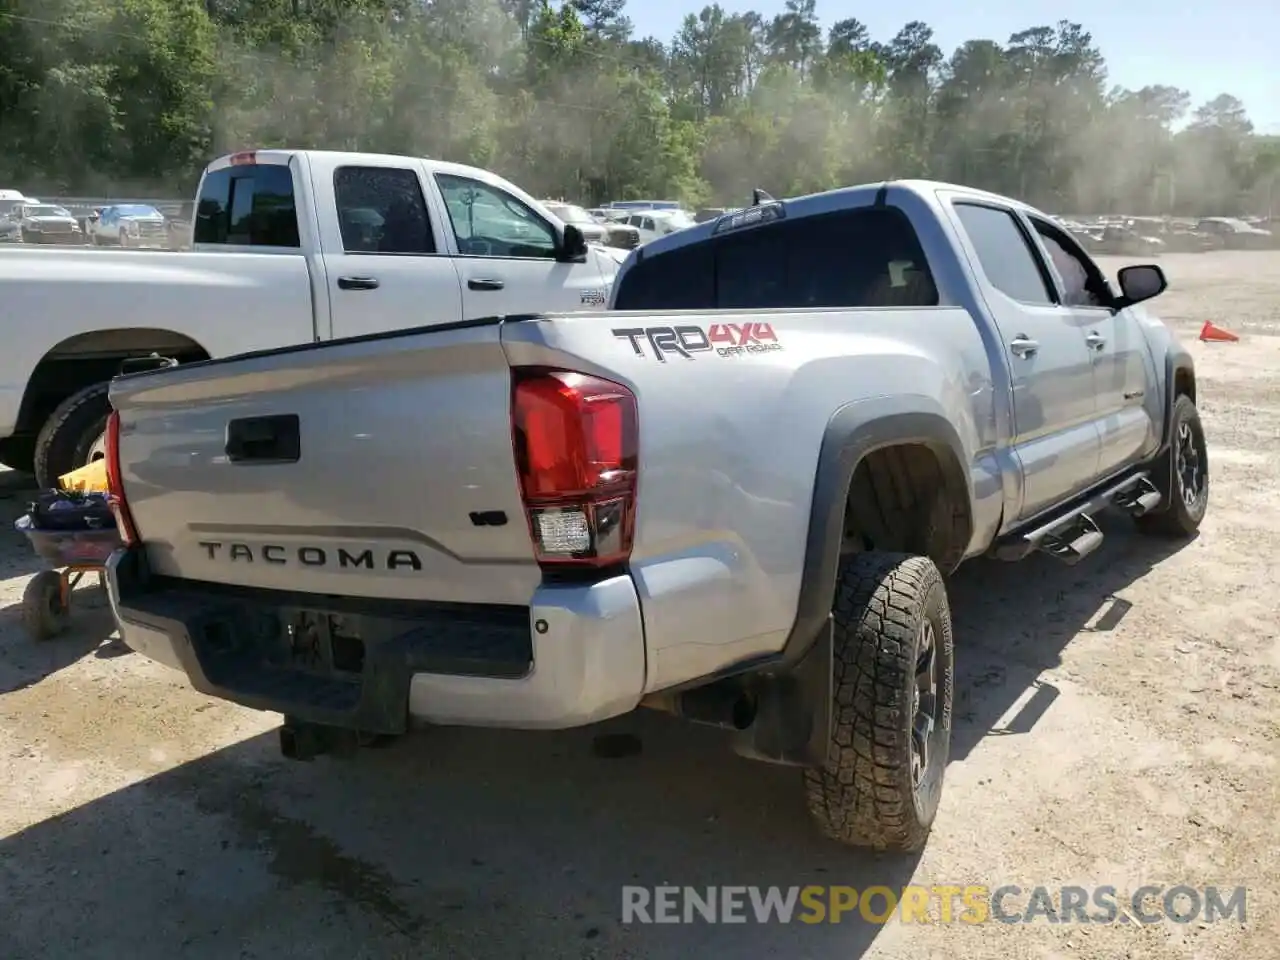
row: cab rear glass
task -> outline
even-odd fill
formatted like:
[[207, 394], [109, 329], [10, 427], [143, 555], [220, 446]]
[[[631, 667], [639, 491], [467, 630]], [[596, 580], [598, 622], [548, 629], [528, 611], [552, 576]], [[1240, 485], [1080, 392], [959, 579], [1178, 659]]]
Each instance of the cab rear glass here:
[[194, 243], [293, 248], [300, 246], [296, 204], [291, 167], [275, 164], [228, 165], [204, 176], [197, 202], [193, 237]]
[[620, 278], [614, 309], [623, 310], [802, 308], [855, 308], [897, 306], [936, 306], [940, 297], [914, 228], [903, 212], [891, 207], [867, 207], [797, 218], [788, 218], [717, 235], [651, 256], [644, 256]]

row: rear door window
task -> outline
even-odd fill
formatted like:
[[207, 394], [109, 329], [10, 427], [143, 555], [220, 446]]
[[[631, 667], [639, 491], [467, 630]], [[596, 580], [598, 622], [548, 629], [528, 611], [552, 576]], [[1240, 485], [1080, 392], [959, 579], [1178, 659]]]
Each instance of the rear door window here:
[[902, 211], [886, 207], [868, 207], [775, 222], [690, 244], [642, 260], [622, 277], [615, 301], [615, 309], [720, 309], [936, 306], [939, 294], [913, 227]]
[[1038, 258], [1012, 211], [985, 205], [969, 203], [956, 203], [955, 210], [977, 253], [983, 273], [994, 287], [1014, 300], [1026, 304], [1041, 305], [1052, 304], [1054, 300], [1048, 280]]
[[334, 174], [334, 192], [344, 251], [348, 253], [415, 254], [422, 255], [436, 253], [436, 248], [430, 220], [418, 175], [414, 170], [401, 167], [339, 167]]
[[296, 205], [292, 174], [288, 166], [273, 164], [230, 165], [205, 175], [197, 203], [193, 243], [294, 248], [300, 247]]

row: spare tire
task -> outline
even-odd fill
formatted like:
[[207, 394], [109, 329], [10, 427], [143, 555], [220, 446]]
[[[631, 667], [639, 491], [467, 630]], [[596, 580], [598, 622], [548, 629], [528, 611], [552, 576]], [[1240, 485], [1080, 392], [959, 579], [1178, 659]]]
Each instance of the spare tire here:
[[34, 459], [34, 471], [40, 488], [51, 488], [57, 485], [59, 477], [86, 464], [104, 454], [102, 446], [108, 416], [111, 409], [108, 397], [109, 382], [102, 382], [85, 388], [63, 401], [48, 418], [37, 436]]

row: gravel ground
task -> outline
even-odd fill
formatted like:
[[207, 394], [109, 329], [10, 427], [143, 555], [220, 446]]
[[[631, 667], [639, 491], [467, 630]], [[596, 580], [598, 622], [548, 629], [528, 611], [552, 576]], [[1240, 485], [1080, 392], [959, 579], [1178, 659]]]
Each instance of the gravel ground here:
[[[1272, 563], [1280, 537], [1280, 376], [1280, 253], [1166, 256], [1173, 287], [1157, 304], [1195, 354], [1214, 471], [1211, 509], [1200, 538], [1178, 550], [1131, 535], [1122, 517], [1106, 522], [1107, 545], [1075, 569], [1037, 558], [1016, 566], [974, 561], [951, 586], [960, 662], [955, 742], [941, 814], [923, 857], [876, 857], [827, 845], [810, 828], [796, 772], [734, 759], [717, 734], [651, 715], [622, 718], [603, 729], [640, 735], [643, 752], [618, 759], [595, 755], [592, 729], [554, 735], [439, 729], [344, 763], [291, 764], [277, 757], [275, 717], [218, 703], [184, 689], [177, 676], [120, 648], [97, 588], [78, 590], [74, 632], [38, 646], [20, 632], [17, 603], [36, 562], [9, 524], [23, 506], [21, 477], [0, 475], [0, 925], [0, 958], [280, 958], [682, 958], [700, 956], [853, 958], [1278, 957], [1280, 688], [1280, 585]], [[869, 924], [622, 925], [622, 884], [900, 885], [923, 884], [1113, 885], [1123, 894], [1144, 884], [1248, 886], [1247, 922], [1126, 924]], [[1199, 344], [1194, 337], [1207, 318], [1243, 334], [1239, 344]]]

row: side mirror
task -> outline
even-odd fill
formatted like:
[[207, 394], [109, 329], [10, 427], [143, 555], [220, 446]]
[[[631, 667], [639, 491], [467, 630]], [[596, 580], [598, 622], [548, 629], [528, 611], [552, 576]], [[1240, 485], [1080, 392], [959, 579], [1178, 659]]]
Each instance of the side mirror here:
[[1167, 280], [1160, 265], [1149, 264], [1124, 267], [1118, 272], [1118, 279], [1121, 295], [1116, 306], [1118, 310], [1153, 298], [1162, 293], [1168, 286]]
[[580, 228], [572, 224], [567, 224], [564, 229], [563, 237], [557, 259], [562, 262], [584, 262], [588, 252], [587, 242]]

